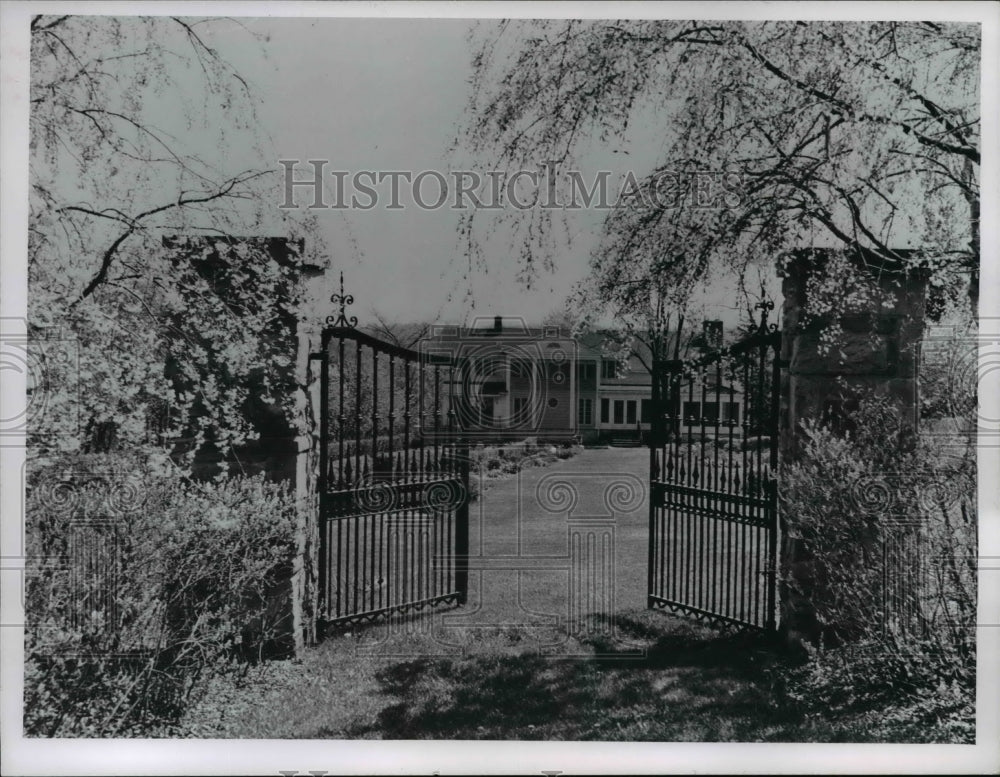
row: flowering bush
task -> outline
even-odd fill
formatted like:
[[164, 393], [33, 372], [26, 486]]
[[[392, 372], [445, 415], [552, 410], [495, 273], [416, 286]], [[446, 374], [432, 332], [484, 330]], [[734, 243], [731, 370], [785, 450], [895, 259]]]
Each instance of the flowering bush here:
[[976, 577], [976, 468], [972, 441], [963, 449], [946, 450], [926, 440], [909, 443], [890, 402], [882, 398], [868, 398], [860, 403], [854, 431], [837, 434], [822, 426], [806, 426], [803, 456], [784, 473], [782, 498], [789, 534], [799, 539], [801, 551], [784, 583], [793, 596], [799, 595], [811, 604], [822, 635], [819, 644], [806, 644], [810, 660], [796, 672], [789, 687], [793, 699], [829, 709], [885, 711], [887, 704], [900, 719], [936, 726], [937, 736], [950, 741], [967, 741], [974, 733]]
[[128, 465], [116, 471], [107, 456], [89, 460], [76, 456], [71, 473], [60, 466], [32, 473], [26, 510], [28, 557], [46, 561], [29, 577], [26, 589], [25, 733], [36, 736], [97, 736], [148, 735], [177, 718], [211, 672], [236, 670], [290, 633], [289, 615], [274, 603], [290, 575], [294, 548], [294, 503], [285, 488], [256, 477], [205, 483], [155, 477], [141, 483], [127, 480]]

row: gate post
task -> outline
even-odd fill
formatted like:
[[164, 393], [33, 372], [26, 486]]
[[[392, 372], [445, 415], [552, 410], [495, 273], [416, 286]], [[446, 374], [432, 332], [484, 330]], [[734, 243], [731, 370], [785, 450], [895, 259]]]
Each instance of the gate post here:
[[[889, 398], [896, 406], [913, 440], [916, 436], [919, 416], [918, 385], [919, 345], [923, 330], [926, 273], [903, 263], [916, 253], [911, 250], [896, 250], [903, 262], [893, 263], [864, 249], [806, 249], [794, 251], [778, 259], [784, 301], [782, 316], [783, 337], [781, 359], [788, 366], [781, 374], [780, 415], [780, 448], [782, 467], [795, 462], [802, 454], [802, 422], [806, 420], [848, 427], [853, 409], [844, 392], [869, 391]], [[816, 564], [801, 540], [788, 525], [793, 516], [781, 515], [779, 629], [789, 642], [816, 641], [823, 631], [813, 604], [822, 593]], [[820, 299], [823, 278], [837, 280], [829, 271], [834, 262], [846, 260], [880, 297], [845, 310], [843, 300]], [[819, 333], [832, 324], [840, 325], [841, 337], [834, 347], [824, 346]]]
[[459, 467], [459, 473], [462, 485], [462, 498], [456, 509], [455, 564], [455, 583], [459, 604], [464, 606], [467, 602], [469, 583], [469, 505], [471, 497], [470, 488], [470, 473], [469, 446], [467, 440], [463, 439], [458, 445]]
[[648, 504], [647, 557], [647, 608], [653, 609], [652, 595], [654, 590], [654, 567], [656, 556], [656, 507], [653, 485], [658, 479], [658, 457], [661, 438], [660, 427], [661, 402], [660, 393], [660, 373], [663, 367], [659, 358], [654, 355], [651, 376], [650, 425], [647, 442], [649, 447], [649, 466], [648, 481], [649, 485]]
[[295, 478], [296, 513], [296, 551], [292, 605], [296, 652], [300, 653], [304, 646], [315, 643], [318, 611], [318, 573], [317, 569], [320, 522], [319, 490], [322, 476], [321, 426], [321, 405], [324, 400], [325, 352], [320, 353], [321, 339], [320, 333], [301, 322], [298, 335], [297, 384], [297, 413], [301, 426], [298, 438]]

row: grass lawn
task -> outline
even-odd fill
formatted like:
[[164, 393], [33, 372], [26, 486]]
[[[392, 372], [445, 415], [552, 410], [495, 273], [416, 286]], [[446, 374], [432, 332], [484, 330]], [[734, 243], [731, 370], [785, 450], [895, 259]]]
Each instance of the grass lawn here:
[[[882, 710], [839, 715], [791, 701], [783, 686], [795, 663], [760, 636], [726, 635], [688, 619], [645, 610], [647, 507], [644, 485], [629, 496], [626, 489], [644, 483], [649, 455], [642, 449], [594, 450], [493, 483], [472, 508], [470, 597], [466, 607], [402, 618], [332, 634], [296, 661], [274, 662], [250, 669], [242, 682], [218, 681], [183, 721], [182, 735], [227, 738], [440, 739], [784, 742], [934, 741], [934, 730], [918, 727], [903, 731], [881, 725]], [[570, 549], [572, 533], [581, 527], [613, 537], [612, 563], [581, 577]], [[573, 498], [563, 499], [549, 488], [561, 482]], [[580, 596], [581, 582], [601, 596]]]
[[787, 667], [785, 658], [757, 638], [724, 635], [691, 622], [661, 613], [642, 610], [620, 614], [615, 638], [570, 639], [564, 645], [566, 658], [538, 653], [535, 636], [511, 627], [475, 631], [466, 643], [466, 655], [440, 655], [445, 649], [431, 636], [408, 620], [396, 635], [380, 626], [329, 638], [297, 661], [275, 662], [251, 670], [242, 683], [218, 683], [184, 721], [183, 734], [202, 737], [234, 738], [677, 741], [682, 742], [835, 742], [926, 741], [935, 732], [921, 729], [901, 738], [900, 731], [881, 726], [879, 711], [849, 715], [811, 714], [785, 697], [780, 679]]

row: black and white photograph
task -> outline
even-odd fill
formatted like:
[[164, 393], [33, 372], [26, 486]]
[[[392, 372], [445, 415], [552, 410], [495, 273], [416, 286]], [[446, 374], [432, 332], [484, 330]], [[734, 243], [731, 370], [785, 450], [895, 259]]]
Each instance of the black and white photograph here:
[[995, 773], [1000, 769], [1000, 507], [1000, 335], [997, 160], [1000, 5], [993, 3], [35, 3], [3, 1], [2, 280], [0, 299], [2, 534], [2, 725], [4, 774]]

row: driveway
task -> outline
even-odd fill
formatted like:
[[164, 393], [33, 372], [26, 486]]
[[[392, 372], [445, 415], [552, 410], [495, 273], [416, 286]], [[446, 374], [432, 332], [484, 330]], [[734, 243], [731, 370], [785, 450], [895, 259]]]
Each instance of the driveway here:
[[609, 631], [615, 612], [645, 607], [648, 504], [648, 452], [645, 448], [587, 449], [579, 455], [542, 468], [529, 468], [506, 480], [495, 481], [470, 508], [470, 599], [464, 608], [440, 614], [436, 630], [447, 642], [449, 632], [466, 644], [470, 630], [512, 629], [543, 651], [565, 649], [570, 634], [578, 638]]

